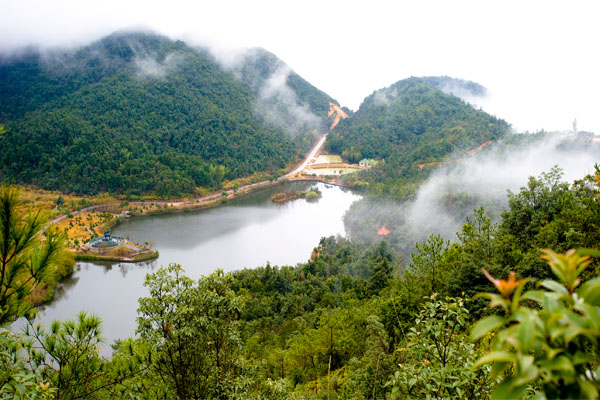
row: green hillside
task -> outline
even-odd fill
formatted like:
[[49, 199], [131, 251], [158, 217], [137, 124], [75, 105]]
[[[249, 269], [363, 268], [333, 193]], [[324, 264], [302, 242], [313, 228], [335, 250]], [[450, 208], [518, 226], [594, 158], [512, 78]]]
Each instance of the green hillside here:
[[[206, 51], [158, 35], [143, 33], [117, 33], [77, 50], [46, 52], [29, 50], [17, 56], [0, 59], [0, 121], [7, 130], [0, 138], [0, 147], [11, 150], [0, 152], [0, 179], [65, 191], [91, 194], [105, 191], [135, 195], [175, 196], [194, 192], [197, 186], [216, 190], [224, 179], [238, 178], [257, 172], [275, 172], [294, 160], [299, 149], [283, 126], [274, 122], [257, 111], [261, 103], [259, 89], [234, 71], [224, 68]], [[312, 116], [317, 126], [327, 119], [325, 108], [330, 98], [290, 71], [284, 86], [292, 100]], [[248, 61], [241, 65], [249, 72], [254, 66]], [[301, 126], [295, 133], [305, 134], [304, 130], [313, 127]], [[283, 63], [272, 56], [274, 62]]]
[[455, 94], [458, 98], [463, 94], [475, 97], [486, 96], [487, 90], [485, 87], [478, 83], [461, 79], [454, 78], [447, 76], [432, 76], [428, 77], [416, 78], [420, 81], [436, 88], [448, 94]]
[[409, 183], [418, 181], [427, 174], [427, 169], [421, 171], [418, 165], [445, 160], [454, 155], [459, 155], [489, 140], [494, 140], [502, 136], [510, 127], [507, 123], [473, 107], [454, 95], [448, 94], [437, 88], [449, 83], [462, 83], [463, 87], [476, 95], [484, 89], [476, 84], [439, 78], [410, 78], [398, 82], [387, 88], [377, 90], [363, 101], [358, 111], [340, 123], [328, 138], [327, 146], [330, 151], [340, 154], [351, 162], [356, 162], [363, 158], [369, 158], [382, 161], [364, 177], [372, 191], [401, 198], [410, 194], [413, 187]]
[[[232, 68], [234, 72], [259, 100], [258, 113], [274, 124], [295, 134], [316, 130], [321, 133], [326, 132], [331, 122], [326, 118], [329, 108], [329, 102], [334, 100], [325, 93], [319, 90], [293, 71], [284, 63], [273, 54], [261, 48], [252, 48], [242, 55], [240, 62]], [[286, 88], [280, 86], [282, 82], [286, 83]]]

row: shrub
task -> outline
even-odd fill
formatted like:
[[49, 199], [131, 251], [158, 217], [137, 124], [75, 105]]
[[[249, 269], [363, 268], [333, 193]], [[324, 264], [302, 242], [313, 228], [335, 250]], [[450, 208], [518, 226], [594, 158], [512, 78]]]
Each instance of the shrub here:
[[475, 367], [492, 364], [492, 377], [500, 376], [504, 379], [494, 390], [492, 399], [522, 398], [529, 391], [535, 392], [535, 398], [586, 399], [597, 399], [599, 395], [600, 379], [597, 356], [600, 349], [600, 276], [581, 284], [580, 275], [591, 261], [585, 254], [600, 255], [597, 251], [579, 251], [569, 250], [564, 256], [549, 250], [543, 250], [544, 256], [557, 280], [544, 280], [539, 283], [540, 290], [532, 290], [521, 294], [528, 279], [516, 280], [513, 272], [507, 281], [495, 279], [484, 272], [501, 294], [485, 293], [478, 296], [490, 299], [490, 307], [500, 307], [504, 312], [504, 316], [494, 315], [483, 318], [474, 325], [470, 336], [476, 340], [492, 333], [491, 351], [476, 362]]
[[464, 298], [447, 298], [443, 301], [436, 299], [437, 294], [433, 294], [424, 305], [407, 337], [406, 344], [396, 350], [401, 362], [398, 369], [387, 385], [392, 387], [392, 398], [430, 398], [443, 399], [488, 397], [492, 383], [487, 378], [487, 371], [483, 369], [475, 370], [471, 368], [479, 356], [474, 344], [469, 342], [465, 335], [465, 330], [468, 324], [469, 313], [464, 304]]

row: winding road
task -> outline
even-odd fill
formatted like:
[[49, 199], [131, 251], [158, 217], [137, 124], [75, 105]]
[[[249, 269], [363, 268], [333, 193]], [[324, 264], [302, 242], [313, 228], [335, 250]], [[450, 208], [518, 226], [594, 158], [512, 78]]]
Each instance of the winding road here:
[[301, 172], [307, 167], [310, 162], [320, 151], [327, 137], [327, 133], [324, 133], [314, 146], [308, 154], [302, 163], [295, 168], [295, 169], [281, 177], [277, 180], [282, 180]]
[[[150, 201], [158, 205], [168, 205], [169, 207], [182, 208], [191, 205], [203, 204], [212, 202], [221, 198], [225, 195], [229, 198], [235, 197], [236, 193], [246, 193], [257, 188], [269, 186], [276, 182], [282, 182], [302, 172], [319, 153], [323, 146], [327, 137], [327, 133], [323, 133], [317, 141], [302, 162], [291, 171], [273, 181], [264, 181], [242, 186], [236, 190], [230, 189], [226, 191], [213, 193], [186, 201]], [[330, 102], [328, 116], [336, 115], [330, 128], [330, 132], [340, 120], [349, 116], [336, 104]], [[73, 215], [98, 210], [106, 210], [118, 208], [120, 203], [113, 203], [109, 204], [93, 205], [71, 213]], [[48, 225], [59, 222], [65, 219], [68, 215], [62, 215], [50, 221]], [[149, 202], [137, 201], [128, 201], [129, 205], [141, 205], [146, 204]]]
[[[320, 137], [303, 161], [290, 172], [278, 178], [275, 182], [281, 182], [299, 173], [305, 169], [313, 158], [319, 153], [327, 137], [327, 132]], [[223, 197], [223, 192], [217, 192], [203, 196], [187, 201], [151, 201], [155, 204], [167, 204], [173, 207], [182, 208], [188, 205], [211, 202]], [[271, 185], [273, 181], [263, 181], [239, 187], [236, 191], [231, 189], [226, 191], [228, 197], [234, 197], [236, 192], [244, 193], [259, 187]], [[112, 203], [110, 204], [105, 204], [89, 206], [78, 211], [74, 211], [70, 214], [75, 215], [100, 209], [109, 209], [119, 205], [119, 203]], [[57, 223], [65, 219], [68, 215], [64, 214], [50, 221], [50, 224]], [[141, 205], [146, 204], [149, 202], [135, 201], [129, 201], [129, 205]]]

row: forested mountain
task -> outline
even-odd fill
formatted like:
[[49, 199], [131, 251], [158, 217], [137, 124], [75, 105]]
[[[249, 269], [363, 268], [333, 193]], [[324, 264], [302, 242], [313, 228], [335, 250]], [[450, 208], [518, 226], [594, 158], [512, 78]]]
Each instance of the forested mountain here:
[[293, 71], [284, 63], [273, 54], [261, 48], [252, 48], [243, 54], [231, 68], [239, 79], [249, 87], [251, 91], [259, 100], [256, 109], [260, 115], [270, 122], [294, 134], [316, 130], [320, 133], [326, 132], [330, 123], [326, 118], [329, 108], [329, 102], [334, 100], [323, 92], [317, 89]]
[[[363, 158], [369, 158], [382, 161], [366, 175], [367, 182], [373, 192], [399, 198], [404, 198], [411, 193], [415, 186], [407, 184], [419, 180], [420, 169], [418, 165], [444, 160], [453, 155], [458, 155], [480, 145], [488, 140], [494, 140], [502, 136], [510, 128], [507, 123], [473, 107], [454, 95], [445, 93], [437, 87], [460, 83], [474, 93], [480, 93], [484, 89], [476, 84], [453, 80], [449, 78], [410, 78], [398, 82], [387, 88], [377, 90], [365, 99], [357, 112], [341, 122], [327, 139], [327, 146], [330, 151], [340, 154], [351, 162], [356, 162]], [[420, 176], [426, 176], [426, 169]]]
[[[30, 49], [18, 55], [4, 56], [0, 62], [0, 122], [7, 130], [0, 138], [0, 179], [38, 185], [44, 188], [83, 193], [111, 192], [131, 195], [150, 194], [162, 196], [173, 196], [194, 192], [196, 187], [218, 188], [223, 179], [237, 178], [259, 171], [275, 171], [286, 166], [298, 153], [290, 132], [302, 135], [326, 125], [326, 108], [331, 98], [306, 82], [271, 54], [256, 50], [233, 68], [225, 68], [207, 51], [149, 33], [117, 33], [77, 50], [45, 52]], [[288, 111], [293, 107], [302, 112], [301, 123], [287, 131], [283, 128], [288, 121], [295, 121]], [[281, 109], [289, 114], [280, 119]], [[269, 104], [280, 109], [267, 110]]]

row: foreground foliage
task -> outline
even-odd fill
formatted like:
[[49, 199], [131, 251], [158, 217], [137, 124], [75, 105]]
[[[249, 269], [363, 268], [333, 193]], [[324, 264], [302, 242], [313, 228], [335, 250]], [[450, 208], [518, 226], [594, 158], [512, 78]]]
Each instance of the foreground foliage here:
[[401, 362], [398, 369], [388, 384], [391, 388], [391, 398], [451, 399], [460, 398], [487, 398], [494, 382], [489, 379], [487, 369], [474, 370], [473, 366], [480, 353], [474, 344], [467, 339], [466, 330], [468, 326], [468, 311], [464, 306], [464, 299], [454, 298], [437, 299], [437, 295], [432, 295], [424, 305], [408, 335], [404, 346], [397, 349]]
[[62, 262], [65, 256], [63, 252], [65, 237], [52, 229], [47, 230], [42, 234], [43, 229], [48, 221], [47, 216], [40, 211], [28, 212], [22, 209], [17, 190], [9, 186], [0, 186], [0, 326], [10, 322], [28, 312], [33, 305], [30, 297], [36, 288], [52, 277], [56, 270], [56, 266]]
[[[538, 391], [537, 398], [582, 399], [598, 399], [600, 392], [600, 368], [598, 361], [600, 346], [600, 276], [582, 283], [580, 276], [591, 261], [588, 257], [572, 250], [563, 255], [544, 249], [544, 257], [558, 281], [548, 279], [538, 283], [542, 289], [522, 292], [528, 280], [515, 280], [513, 275], [508, 281], [492, 279], [500, 294], [487, 293], [482, 295], [490, 300], [490, 306], [502, 308], [504, 315], [487, 316], [475, 324], [471, 333], [472, 339], [479, 339], [491, 332], [495, 332], [491, 345], [492, 351], [479, 359], [474, 366], [492, 364], [492, 376], [504, 376], [503, 382], [494, 389], [493, 399], [522, 398], [528, 389]], [[594, 256], [600, 256], [600, 252], [593, 251]]]
[[[560, 249], [575, 244], [599, 249], [597, 226], [600, 196], [596, 186], [600, 181], [590, 177], [571, 186], [557, 183], [552, 172], [510, 196], [512, 200], [499, 225], [492, 224], [483, 209], [477, 209], [465, 223], [454, 244], [434, 234], [418, 245], [410, 260], [393, 251], [385, 239], [367, 248], [345, 238], [323, 238], [307, 262], [293, 267], [267, 266], [225, 274], [220, 271], [193, 282], [178, 264], [159, 269], [147, 277], [148, 296], [139, 300], [138, 337], [114, 344], [110, 360], [99, 355], [101, 322], [93, 316], [82, 315], [73, 321], [56, 322], [47, 330], [32, 323], [23, 334], [0, 333], [1, 390], [5, 398], [25, 398], [30, 392], [39, 397], [116, 399], [121, 398], [163, 399], [188, 398], [291, 399], [442, 398], [598, 398], [599, 262], [578, 251], [545, 252], [545, 259], [539, 259], [539, 244], [551, 243]], [[513, 261], [520, 261], [515, 274], [508, 274]], [[477, 295], [478, 291], [491, 293], [496, 286], [501, 294]], [[518, 240], [514, 238], [521, 228], [526, 230]], [[491, 299], [495, 308], [488, 308], [485, 298]], [[541, 221], [542, 228], [533, 225], [532, 220]], [[508, 275], [507, 280], [493, 278]]]
[[147, 276], [145, 285], [149, 288], [150, 296], [140, 299], [138, 330], [142, 344], [148, 347], [152, 361], [149, 368], [153, 379], [163, 381], [168, 392], [175, 393], [179, 398], [194, 399], [234, 397], [240, 371], [237, 364], [240, 345], [238, 318], [241, 310], [241, 302], [230, 288], [232, 276], [218, 271], [200, 280], [197, 284], [183, 275], [183, 271], [179, 265], [171, 264], [166, 268], [161, 268], [156, 272]]

